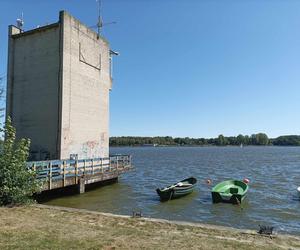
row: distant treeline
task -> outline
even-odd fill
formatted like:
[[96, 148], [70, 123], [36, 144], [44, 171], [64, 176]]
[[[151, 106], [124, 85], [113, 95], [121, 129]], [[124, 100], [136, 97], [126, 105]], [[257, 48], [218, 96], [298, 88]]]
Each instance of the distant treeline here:
[[281, 136], [276, 138], [270, 139], [266, 134], [262, 133], [258, 133], [250, 136], [246, 135], [231, 136], [227, 137], [220, 134], [217, 138], [208, 138], [210, 139], [202, 138], [195, 138], [183, 137], [185, 138], [176, 137], [174, 138], [169, 136], [161, 137], [160, 136], [154, 137], [142, 137], [130, 136], [114, 137], [110, 137], [110, 146], [133, 146], [150, 145], [183, 146], [225, 146], [230, 145], [234, 146], [243, 145], [267, 145], [290, 146], [300, 146], [300, 135], [295, 135]]

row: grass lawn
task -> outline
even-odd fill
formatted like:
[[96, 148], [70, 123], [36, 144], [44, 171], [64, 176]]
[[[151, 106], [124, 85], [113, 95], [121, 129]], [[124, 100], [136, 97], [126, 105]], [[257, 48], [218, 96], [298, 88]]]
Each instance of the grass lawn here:
[[122, 217], [75, 209], [51, 207], [50, 206], [31, 206], [8, 208], [0, 208], [0, 249], [215, 249], [300, 249], [300, 238], [292, 236], [278, 235], [273, 238], [258, 235], [251, 231], [244, 231], [213, 226], [173, 223], [160, 220], [152, 220]]

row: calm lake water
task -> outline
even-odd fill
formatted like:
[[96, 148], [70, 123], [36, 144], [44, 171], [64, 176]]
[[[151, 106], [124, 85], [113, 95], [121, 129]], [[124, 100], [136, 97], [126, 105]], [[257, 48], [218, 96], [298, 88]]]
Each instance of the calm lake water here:
[[[296, 190], [300, 183], [300, 147], [246, 147], [242, 148], [236, 147], [124, 147], [120, 148], [111, 148], [111, 154], [132, 154], [136, 170], [125, 174], [120, 178], [118, 183], [98, 188], [81, 195], [76, 195], [54, 199], [45, 204], [65, 206], [120, 214], [131, 215], [133, 210], [140, 209], [145, 217], [152, 217], [215, 224], [243, 228], [258, 229], [259, 224], [274, 226], [276, 231], [285, 233], [300, 234], [300, 200]], [[212, 187], [205, 184], [208, 178], [212, 179], [213, 185], [227, 179], [237, 179], [250, 178], [250, 185], [248, 194], [241, 207], [229, 204], [212, 204], [210, 191]], [[179, 199], [161, 203], [155, 191], [156, 188], [168, 185], [190, 176], [195, 176], [198, 180], [197, 190], [192, 194]]]

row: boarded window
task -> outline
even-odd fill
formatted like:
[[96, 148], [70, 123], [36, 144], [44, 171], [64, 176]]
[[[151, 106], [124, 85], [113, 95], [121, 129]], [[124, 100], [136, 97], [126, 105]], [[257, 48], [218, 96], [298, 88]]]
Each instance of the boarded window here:
[[79, 61], [88, 65], [98, 70], [102, 69], [101, 68], [101, 55], [99, 52], [97, 47], [95, 47], [91, 44], [87, 44], [79, 43]]

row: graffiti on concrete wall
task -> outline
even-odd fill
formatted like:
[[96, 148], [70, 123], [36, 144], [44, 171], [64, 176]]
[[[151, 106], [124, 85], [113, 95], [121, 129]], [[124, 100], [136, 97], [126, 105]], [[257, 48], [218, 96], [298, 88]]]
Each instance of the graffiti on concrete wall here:
[[99, 140], [89, 141], [88, 141], [81, 145], [80, 153], [79, 154], [79, 158], [88, 158], [107, 157], [108, 155], [108, 142], [107, 133], [101, 133]]

